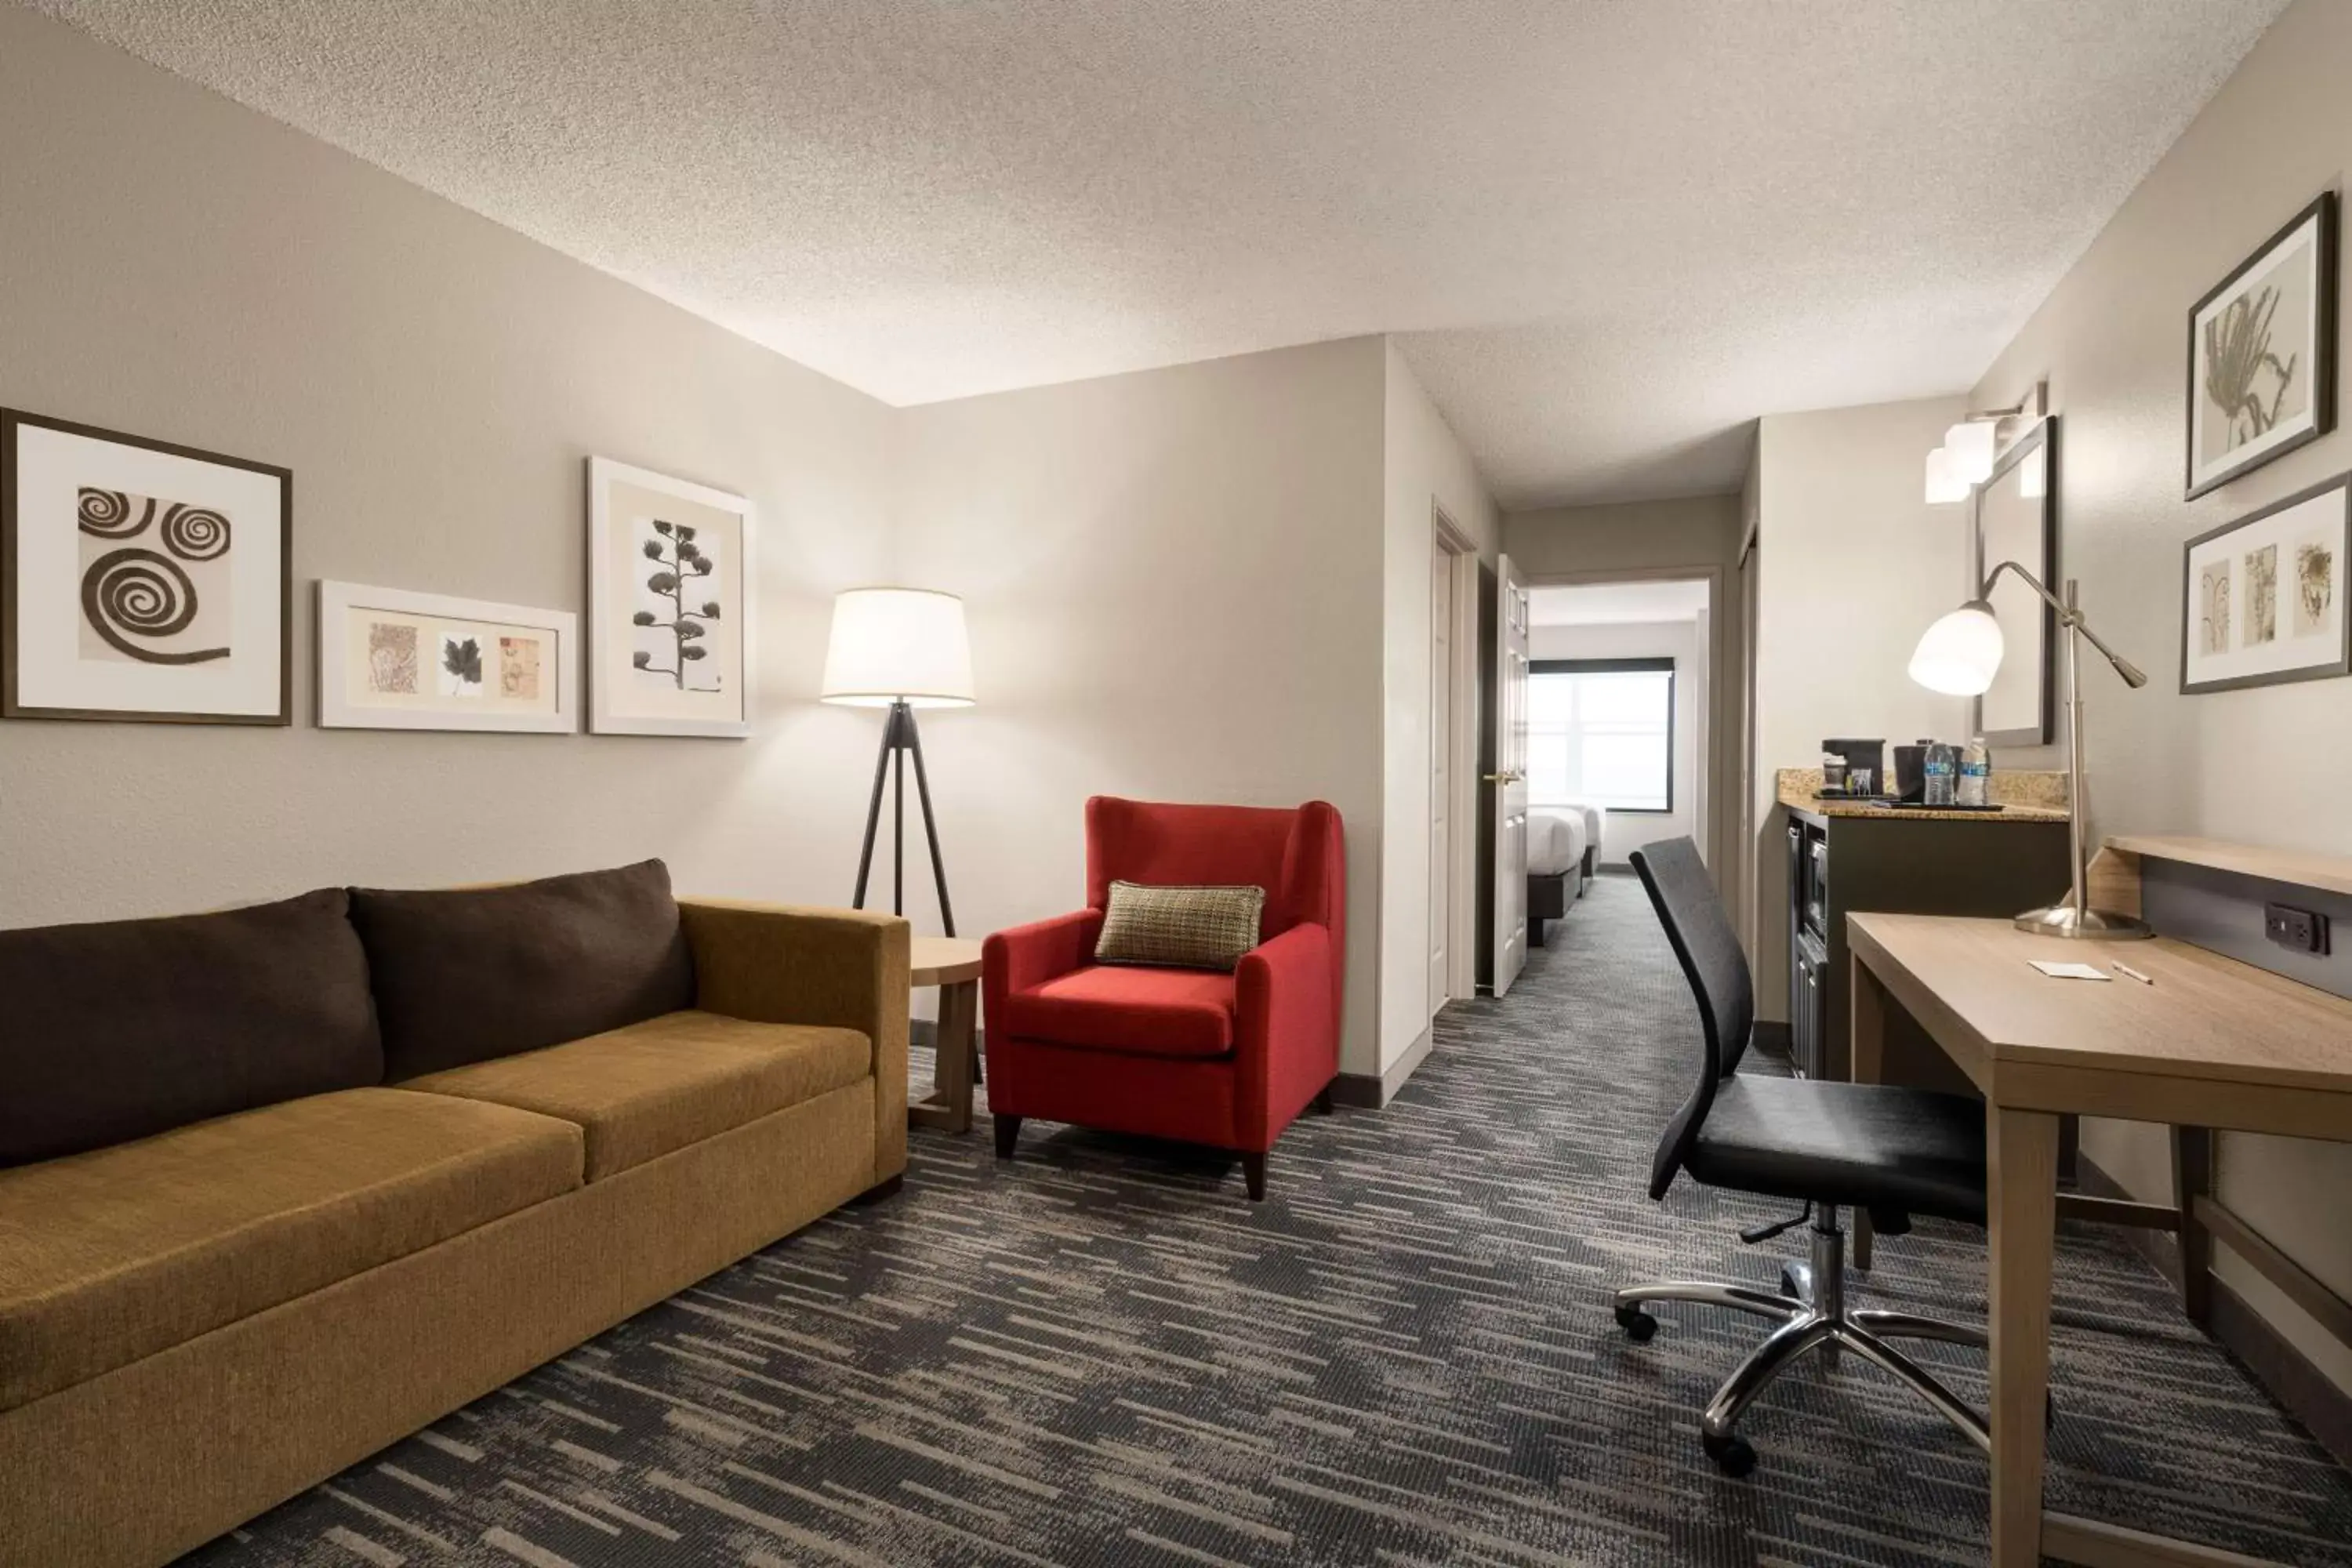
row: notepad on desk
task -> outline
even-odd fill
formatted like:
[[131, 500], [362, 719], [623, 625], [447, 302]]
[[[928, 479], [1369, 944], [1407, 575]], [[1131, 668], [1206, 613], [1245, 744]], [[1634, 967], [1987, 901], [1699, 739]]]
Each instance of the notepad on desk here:
[[2089, 964], [2076, 962], [2030, 960], [2031, 965], [2047, 976], [2054, 978], [2108, 982], [2112, 976]]

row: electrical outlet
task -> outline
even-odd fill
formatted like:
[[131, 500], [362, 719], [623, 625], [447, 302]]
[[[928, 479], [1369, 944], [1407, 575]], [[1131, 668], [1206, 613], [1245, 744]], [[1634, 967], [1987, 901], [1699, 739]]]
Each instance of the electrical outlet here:
[[2329, 950], [2328, 921], [2324, 914], [2280, 904], [2267, 904], [2264, 911], [2265, 935], [2270, 942], [2291, 951], [2313, 954], [2326, 954]]

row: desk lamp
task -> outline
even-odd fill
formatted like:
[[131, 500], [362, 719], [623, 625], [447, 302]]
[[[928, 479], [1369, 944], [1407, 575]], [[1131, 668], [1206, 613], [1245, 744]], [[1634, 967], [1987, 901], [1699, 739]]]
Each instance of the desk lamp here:
[[2027, 569], [2014, 560], [2003, 560], [1986, 575], [1978, 595], [1935, 622], [1923, 635], [1908, 666], [1909, 677], [1927, 689], [1951, 695], [1979, 696], [1989, 689], [2004, 654], [2004, 637], [1988, 599], [2001, 573], [2013, 573], [2054, 609], [2064, 636], [2065, 702], [2068, 742], [2070, 865], [2073, 883], [2066, 901], [2018, 915], [2013, 922], [2021, 930], [2060, 937], [2088, 940], [2127, 940], [2152, 936], [2150, 926], [2135, 917], [2091, 908], [2087, 897], [2083, 731], [2079, 663], [2079, 645], [2085, 639], [2105, 658], [2130, 689], [2144, 687], [2147, 677], [2091, 631], [2076, 605], [2076, 583], [2068, 579], [2063, 602]]

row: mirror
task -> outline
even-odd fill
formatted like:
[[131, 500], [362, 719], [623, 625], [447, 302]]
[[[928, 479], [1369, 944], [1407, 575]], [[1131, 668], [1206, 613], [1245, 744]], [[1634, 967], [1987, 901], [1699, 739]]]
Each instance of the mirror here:
[[[2004, 560], [2014, 560], [2059, 593], [2056, 567], [2056, 421], [2053, 416], [2039, 422], [2000, 455], [1990, 478], [1975, 490], [1971, 566], [1976, 584]], [[2005, 576], [1988, 597], [2004, 638], [2004, 657], [1991, 686], [1977, 701], [1972, 728], [1993, 747], [2049, 744], [2053, 738], [2055, 616], [2045, 601], [2012, 574]]]

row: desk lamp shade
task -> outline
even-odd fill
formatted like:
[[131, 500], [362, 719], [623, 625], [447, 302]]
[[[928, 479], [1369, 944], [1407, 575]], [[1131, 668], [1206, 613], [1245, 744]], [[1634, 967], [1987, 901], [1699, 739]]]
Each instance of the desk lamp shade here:
[[1961, 696], [1979, 696], [1989, 689], [2004, 656], [2004, 636], [1987, 602], [1974, 600], [1936, 620], [1920, 638], [1908, 667], [1909, 677], [1917, 684], [1941, 693]]
[[975, 701], [963, 601], [946, 593], [901, 588], [863, 588], [843, 592], [835, 597], [821, 700], [843, 705], [887, 708], [902, 701], [914, 708], [967, 706]]

